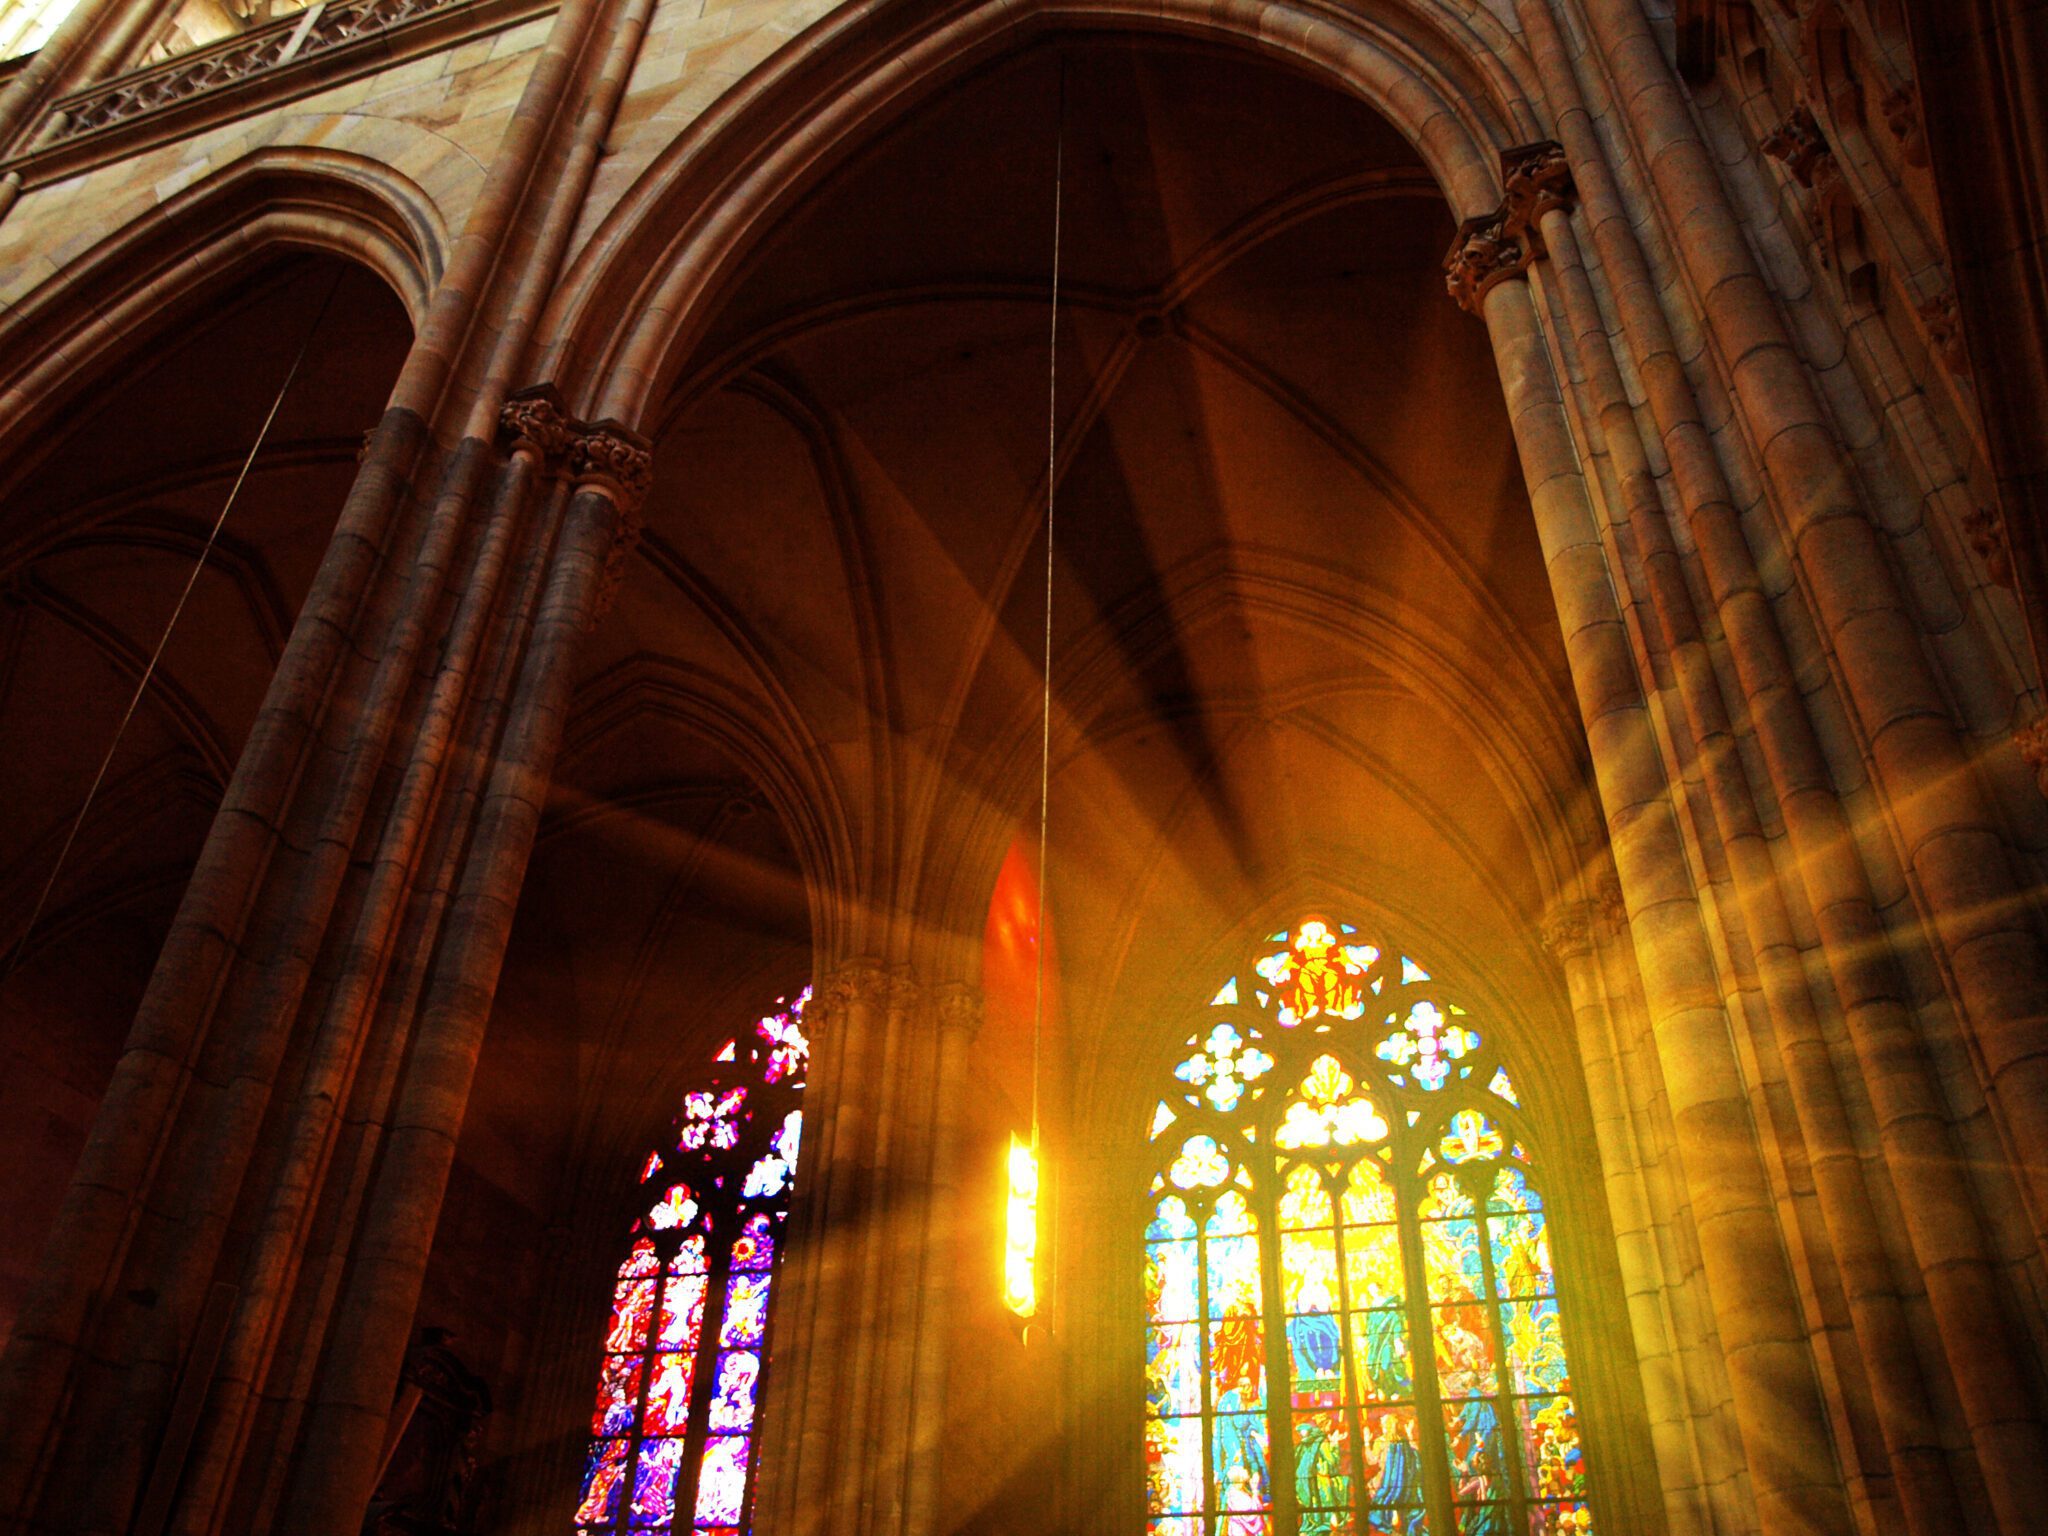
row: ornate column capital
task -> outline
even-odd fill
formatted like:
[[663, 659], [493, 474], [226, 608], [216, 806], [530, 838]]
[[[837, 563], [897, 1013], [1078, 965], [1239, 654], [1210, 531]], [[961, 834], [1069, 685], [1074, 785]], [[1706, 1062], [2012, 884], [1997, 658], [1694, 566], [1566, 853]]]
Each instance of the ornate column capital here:
[[1462, 309], [1477, 315], [1486, 293], [1501, 282], [1525, 273], [1537, 254], [1526, 234], [1508, 229], [1504, 209], [1463, 221], [1445, 258], [1444, 267], [1447, 291]]
[[958, 1036], [963, 1044], [971, 1045], [978, 1035], [985, 1018], [983, 999], [979, 989], [960, 982], [943, 983], [934, 990], [934, 1009], [941, 1032], [948, 1037]]
[[567, 470], [576, 486], [595, 485], [607, 491], [618, 505], [622, 515], [636, 519], [651, 484], [652, 448], [645, 438], [623, 424], [609, 419], [587, 424], [579, 423], [568, 449]]
[[813, 1009], [822, 1004], [828, 1018], [835, 1017], [859, 1004], [886, 1002], [890, 977], [879, 961], [861, 958], [842, 962], [815, 983]]
[[1596, 915], [1596, 905], [1588, 900], [1555, 903], [1542, 921], [1541, 936], [1545, 948], [1563, 964], [1591, 953]]
[[508, 454], [524, 450], [537, 459], [545, 471], [558, 472], [575, 437], [576, 424], [563, 407], [561, 397], [552, 385], [542, 384], [513, 393], [500, 408], [498, 427], [501, 441]]
[[1575, 204], [1576, 191], [1567, 157], [1560, 142], [1545, 140], [1507, 149], [1502, 153], [1503, 211], [1510, 227], [1527, 231], [1534, 240], [1538, 255], [1542, 254], [1537, 225], [1544, 214], [1554, 210], [1570, 211]]
[[1463, 221], [1443, 263], [1448, 293], [1462, 308], [1477, 316], [1486, 293], [1499, 283], [1521, 275], [1545, 252], [1538, 224], [1545, 213], [1572, 208], [1575, 188], [1563, 146], [1554, 141], [1539, 141], [1505, 150], [1501, 158], [1504, 197], [1495, 211]]

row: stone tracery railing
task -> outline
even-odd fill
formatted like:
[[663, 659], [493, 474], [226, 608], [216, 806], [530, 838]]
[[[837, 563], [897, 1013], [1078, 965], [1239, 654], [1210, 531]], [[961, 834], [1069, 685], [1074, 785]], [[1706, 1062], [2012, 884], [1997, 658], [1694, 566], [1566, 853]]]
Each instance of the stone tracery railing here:
[[324, 53], [421, 17], [456, 10], [472, 0], [318, 0], [305, 10], [150, 67], [125, 74], [59, 102], [57, 128], [44, 142], [59, 143], [191, 100], [217, 87], [248, 79], [315, 54]]

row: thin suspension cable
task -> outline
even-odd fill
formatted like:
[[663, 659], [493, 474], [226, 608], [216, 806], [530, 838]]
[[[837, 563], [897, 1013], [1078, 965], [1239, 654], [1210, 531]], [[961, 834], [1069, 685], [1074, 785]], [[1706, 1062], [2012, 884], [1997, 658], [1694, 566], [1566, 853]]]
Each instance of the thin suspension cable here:
[[112, 763], [125, 732], [148, 689], [167, 645], [280, 409], [335, 296], [346, 268], [340, 266], [281, 384], [187, 578], [171, 614], [144, 669], [28, 919], [0, 977], [0, 987], [10, 979], [27, 953], [31, 938]]
[[1031, 1141], [1035, 1163], [1040, 1149], [1040, 1090], [1046, 946], [1044, 925], [1049, 815], [1049, 782], [1054, 573], [1055, 495], [1057, 480], [1057, 349], [1063, 212], [1066, 71], [1064, 57], [1060, 65], [1057, 114], [1048, 389], [1047, 467], [1045, 525], [1045, 582], [1039, 824], [1034, 941], [1036, 965], [1032, 1037], [1031, 1095]]

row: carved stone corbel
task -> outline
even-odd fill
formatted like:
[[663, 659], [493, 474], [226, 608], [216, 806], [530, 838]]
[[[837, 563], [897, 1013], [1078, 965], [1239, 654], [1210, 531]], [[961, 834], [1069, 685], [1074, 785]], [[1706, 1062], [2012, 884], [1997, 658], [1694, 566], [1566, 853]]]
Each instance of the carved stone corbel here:
[[1524, 274], [1533, 262], [1545, 254], [1538, 221], [1550, 210], [1571, 208], [1574, 188], [1563, 146], [1553, 141], [1539, 141], [1502, 152], [1503, 201], [1493, 212], [1463, 221], [1444, 261], [1447, 290], [1460, 307], [1477, 315], [1486, 293], [1501, 282]]

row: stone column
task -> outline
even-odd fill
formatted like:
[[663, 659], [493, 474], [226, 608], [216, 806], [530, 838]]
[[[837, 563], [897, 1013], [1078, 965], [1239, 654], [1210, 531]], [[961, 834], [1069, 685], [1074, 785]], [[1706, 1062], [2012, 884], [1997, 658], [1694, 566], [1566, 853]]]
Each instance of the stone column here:
[[452, 807], [473, 825], [447, 904], [439, 950], [425, 977], [422, 1004], [331, 1331], [344, 1344], [330, 1355], [307, 1414], [303, 1448], [278, 1517], [284, 1530], [354, 1536], [377, 1476], [394, 1381], [406, 1347], [475, 1066], [568, 705], [576, 643], [599, 614], [606, 570], [632, 540], [651, 462], [648, 446], [614, 422], [580, 429], [570, 452], [571, 483], [547, 548], [532, 568], [546, 572], [536, 606], [514, 612], [530, 629], [506, 650], [519, 658], [512, 688], [476, 712], [486, 730], [475, 760], [491, 765], [485, 783]]
[[949, 1153], [956, 1138], [959, 1079], [980, 1008], [972, 992], [956, 985], [925, 987], [864, 960], [838, 968], [820, 986], [812, 1006], [815, 1065], [807, 1089], [807, 1143], [816, 1116], [818, 1142], [806, 1147], [807, 1178], [799, 1183], [778, 1314], [773, 1383], [764, 1413], [755, 1527], [761, 1536], [888, 1536], [939, 1529], [936, 1503], [953, 1255], [947, 1240], [957, 1197]]
[[[1687, 108], [1684, 93], [1639, 0], [1588, 0], [1587, 19], [1654, 197], [1666, 214], [1674, 256], [1700, 302], [1702, 324], [1719, 358], [1789, 544], [1802, 590], [1833, 656], [1844, 700], [1858, 725], [1921, 909], [1944, 957], [1950, 985], [1964, 1018], [1985, 1096], [2025, 1195], [2039, 1244], [2048, 1245], [2048, 962], [2020, 885], [1871, 518], [1857, 500], [1855, 476], [1743, 234], [1712, 155]], [[1739, 524], [1721, 512], [1726, 486], [1675, 348], [1654, 296], [1625, 272], [1621, 290], [1634, 302], [1625, 329], [1667, 444], [1688, 505], [1713, 514], [1694, 529], [1699, 558], [1738, 663], [1783, 649]], [[1786, 815], [1820, 815], [1839, 802], [1820, 755], [1788, 752], [1774, 769], [1801, 790], [1786, 802]], [[1815, 903], [1820, 918], [1864, 925], [1853, 903], [1838, 909]], [[1859, 976], [1858, 1000], [1884, 980]], [[1874, 952], [1883, 954], [1883, 930], [1873, 927]], [[1796, 709], [1796, 694], [1773, 708]]]
[[1591, 901], [1572, 901], [1555, 906], [1543, 924], [1542, 941], [1563, 969], [1593, 1113], [1593, 1132], [1599, 1152], [1650, 1425], [1657, 1478], [1672, 1536], [1709, 1536], [1716, 1529], [1703, 1492], [1707, 1479], [1697, 1447], [1680, 1340], [1670, 1314], [1670, 1293], [1679, 1283], [1666, 1272], [1655, 1229], [1658, 1219], [1644, 1176], [1645, 1161], [1617, 1040], [1618, 1026], [1595, 947], [1599, 911]]
[[1453, 290], [1468, 293], [1489, 326], [1533, 506], [1635, 944], [1722, 1344], [1761, 1529], [1769, 1536], [1847, 1535], [1852, 1527], [1794, 1282], [1774, 1216], [1774, 1203], [1669, 787], [1528, 285], [1521, 277], [1536, 249], [1525, 233], [1498, 218], [1468, 222], [1449, 266]]

